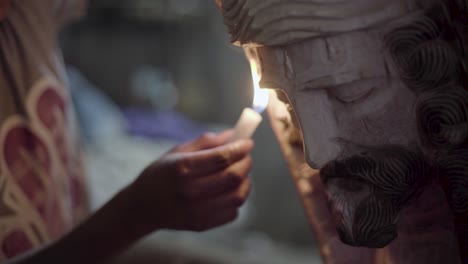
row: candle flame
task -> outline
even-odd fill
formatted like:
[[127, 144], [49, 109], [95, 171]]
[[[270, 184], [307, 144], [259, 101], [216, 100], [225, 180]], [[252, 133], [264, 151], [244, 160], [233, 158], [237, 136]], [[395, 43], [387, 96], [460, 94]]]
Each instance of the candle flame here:
[[253, 108], [256, 112], [261, 113], [265, 110], [268, 105], [269, 97], [269, 91], [266, 89], [260, 88], [260, 83], [261, 77], [257, 64], [254, 60], [250, 60], [251, 69], [254, 88], [254, 93]]

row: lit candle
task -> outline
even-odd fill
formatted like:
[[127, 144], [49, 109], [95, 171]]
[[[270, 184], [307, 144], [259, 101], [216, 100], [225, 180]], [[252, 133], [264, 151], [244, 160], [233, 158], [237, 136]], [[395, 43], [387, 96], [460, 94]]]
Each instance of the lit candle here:
[[269, 96], [269, 91], [265, 89], [262, 89], [259, 87], [260, 77], [256, 62], [254, 60], [250, 60], [250, 63], [252, 72], [252, 76], [254, 87], [254, 97], [253, 104], [252, 108], [245, 108], [240, 116], [234, 129], [234, 134], [230, 141], [233, 141], [239, 139], [246, 139], [251, 138], [254, 133], [261, 122], [263, 118], [262, 118], [261, 114], [266, 108], [268, 104]]

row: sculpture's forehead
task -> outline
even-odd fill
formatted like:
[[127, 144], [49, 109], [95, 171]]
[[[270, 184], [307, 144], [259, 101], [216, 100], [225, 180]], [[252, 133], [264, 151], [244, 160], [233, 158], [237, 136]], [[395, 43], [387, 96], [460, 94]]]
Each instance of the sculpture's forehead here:
[[374, 30], [349, 32], [327, 37], [320, 37], [308, 39], [288, 46], [271, 47], [267, 46], [248, 48], [247, 56], [261, 66], [261, 87], [288, 89], [294, 87], [298, 90], [330, 87], [373, 78], [385, 78], [399, 75], [392, 70], [390, 56], [387, 55], [382, 35], [388, 29], [379, 27]]
[[248, 44], [273, 46], [284, 45], [315, 37], [352, 31], [363, 29], [391, 21], [408, 14], [426, 9], [445, 0], [322, 0], [304, 0], [300, 1], [280, 0], [222, 0], [223, 15], [232, 37], [233, 42], [243, 45]]

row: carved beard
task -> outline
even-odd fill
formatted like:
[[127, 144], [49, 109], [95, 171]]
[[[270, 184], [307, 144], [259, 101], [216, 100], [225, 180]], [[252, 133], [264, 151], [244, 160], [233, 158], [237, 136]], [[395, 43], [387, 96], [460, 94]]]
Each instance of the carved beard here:
[[343, 242], [352, 246], [379, 248], [386, 246], [397, 237], [396, 226], [400, 211], [410, 198], [423, 186], [430, 180], [430, 164], [420, 151], [415, 151], [402, 147], [391, 146], [368, 151], [342, 160], [329, 162], [320, 172], [323, 181], [326, 186], [330, 209], [340, 237]]

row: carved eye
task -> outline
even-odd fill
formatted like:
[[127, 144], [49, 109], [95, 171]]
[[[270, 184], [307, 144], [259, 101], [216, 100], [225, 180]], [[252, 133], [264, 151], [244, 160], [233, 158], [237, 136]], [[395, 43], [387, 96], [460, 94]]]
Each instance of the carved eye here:
[[350, 87], [339, 87], [341, 88], [336, 88], [329, 90], [331, 91], [331, 95], [339, 102], [343, 104], [357, 104], [362, 102], [369, 97], [370, 97], [375, 90], [375, 87], [366, 88]]

